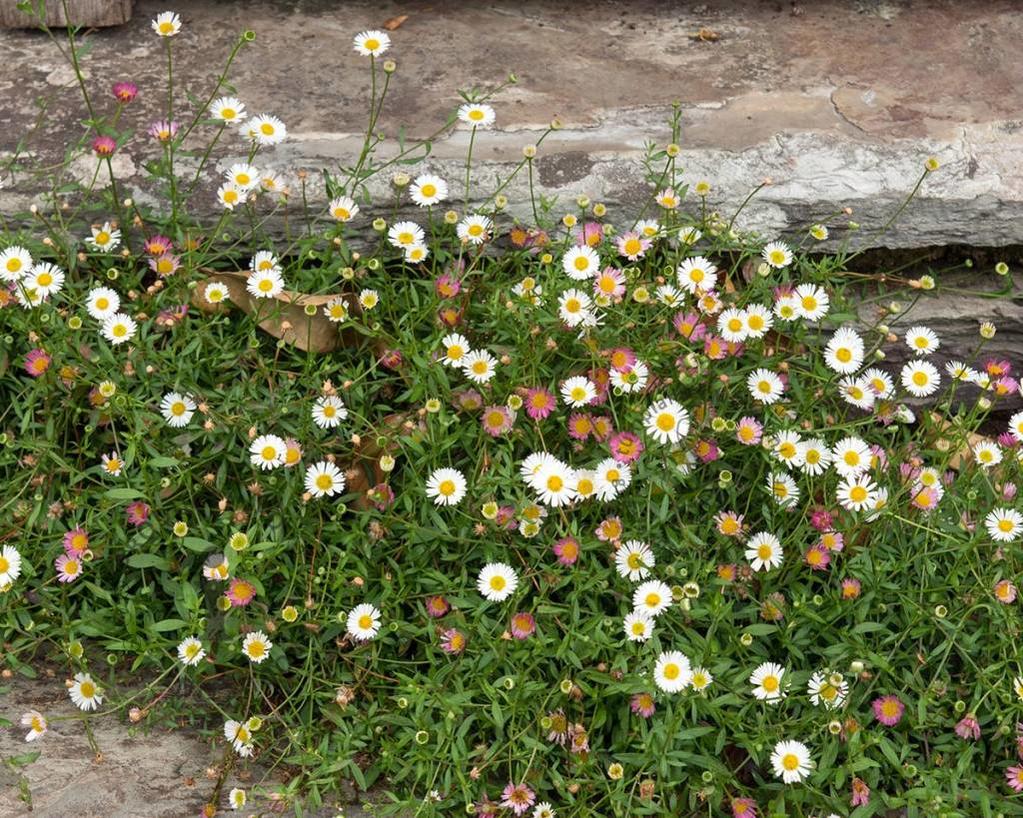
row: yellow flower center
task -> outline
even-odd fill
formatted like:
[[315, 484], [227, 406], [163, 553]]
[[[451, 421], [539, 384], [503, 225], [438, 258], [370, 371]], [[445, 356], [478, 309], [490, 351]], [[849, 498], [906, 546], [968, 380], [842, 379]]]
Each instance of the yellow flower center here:
[[0, 574], [6, 573], [10, 567], [10, 562], [4, 557], [0, 555]]
[[799, 759], [795, 754], [789, 753], [784, 756], [782, 760], [782, 765], [785, 770], [790, 771], [794, 771], [798, 769], [799, 765]]
[[267, 136], [271, 136], [275, 133], [275, 129], [273, 125], [269, 122], [265, 122], [261, 124], [260, 129], [263, 134]]
[[675, 418], [671, 413], [665, 412], [658, 415], [656, 421], [656, 425], [658, 429], [664, 432], [671, 432], [675, 427]]
[[642, 249], [642, 242], [637, 238], [630, 238], [625, 241], [624, 246], [625, 253], [628, 255], [637, 255]]
[[660, 605], [661, 601], [661, 598], [659, 594], [651, 592], [646, 595], [645, 600], [645, 604], [650, 608], [654, 608]]
[[802, 307], [807, 312], [812, 312], [817, 309], [818, 303], [816, 299], [812, 296], [804, 296], [802, 299]]
[[433, 197], [437, 194], [437, 189], [435, 185], [430, 183], [426, 183], [421, 186], [420, 192], [422, 196], [428, 198]]
[[105, 297], [98, 297], [95, 303], [96, 308], [100, 310], [106, 310], [109, 306], [109, 300]]
[[372, 617], [368, 614], [364, 614], [358, 618], [358, 627], [364, 630], [368, 630], [372, 628], [373, 622]]
[[670, 680], [674, 680], [678, 678], [680, 674], [680, 668], [675, 663], [669, 663], [664, 667], [663, 674], [666, 679]]
[[174, 24], [168, 21], [164, 21], [159, 24], [159, 30], [160, 34], [164, 35], [168, 35], [174, 32]]
[[491, 578], [489, 583], [492, 590], [501, 591], [506, 587], [506, 581], [504, 577], [500, 575], [496, 575]]
[[37, 283], [42, 286], [48, 286], [53, 283], [53, 276], [50, 274], [45, 272], [40, 274], [37, 278]]
[[769, 560], [773, 553], [772, 547], [768, 544], [761, 544], [757, 549], [758, 558], [764, 561]]
[[333, 480], [330, 475], [325, 473], [319, 475], [316, 479], [316, 485], [318, 489], [325, 491], [331, 488], [333, 484]]
[[186, 411], [186, 407], [185, 403], [181, 401], [177, 401], [172, 404], [170, 408], [171, 414], [175, 416], [179, 416], [183, 415]]
[[235, 109], [230, 107], [226, 107], [221, 109], [220, 115], [223, 120], [230, 120], [234, 119], [238, 115]]
[[850, 491], [850, 499], [858, 503], [865, 501], [868, 495], [867, 490], [862, 486], [856, 485]]
[[560, 491], [564, 486], [564, 480], [558, 475], [552, 475], [547, 479], [546, 484], [549, 491], [556, 492]]
[[380, 41], [374, 38], [370, 38], [365, 40], [364, 45], [365, 49], [369, 51], [373, 51], [377, 50], [380, 46]]
[[742, 328], [742, 321], [738, 317], [734, 317], [729, 320], [727, 327], [730, 331], [735, 332], [739, 332]]
[[80, 685], [80, 692], [82, 696], [87, 699], [91, 698], [95, 695], [96, 689], [94, 683], [87, 681], [83, 681]]
[[105, 231], [101, 231], [96, 234], [94, 241], [100, 245], [105, 245], [112, 239], [109, 233]]
[[839, 361], [843, 363], [847, 363], [851, 361], [853, 356], [851, 350], [843, 347], [836, 351], [836, 357]]
[[475, 121], [482, 121], [484, 118], [484, 112], [480, 109], [473, 109], [468, 112], [468, 118]]
[[470, 224], [467, 231], [469, 235], [475, 237], [479, 237], [483, 232], [483, 227], [478, 224]]
[[251, 178], [248, 173], [242, 172], [236, 175], [235, 180], [239, 185], [247, 185], [251, 182]]
[[260, 657], [264, 655], [265, 651], [265, 645], [259, 641], [252, 641], [249, 646], [249, 654], [253, 657]]
[[12, 257], [6, 261], [6, 267], [9, 272], [14, 273], [19, 272], [22, 268], [22, 260], [16, 257]]
[[926, 372], [918, 370], [912, 374], [912, 381], [917, 387], [922, 387], [928, 384], [929, 379]]
[[271, 461], [275, 458], [277, 453], [275, 447], [267, 445], [268, 446], [264, 446], [261, 452], [261, 456], [264, 460]]
[[778, 690], [780, 685], [777, 677], [773, 675], [769, 675], [764, 678], [761, 685], [766, 692], [774, 692]]
[[455, 492], [456, 488], [455, 481], [448, 479], [441, 482], [438, 486], [438, 492], [443, 496], [447, 497], [452, 496]]

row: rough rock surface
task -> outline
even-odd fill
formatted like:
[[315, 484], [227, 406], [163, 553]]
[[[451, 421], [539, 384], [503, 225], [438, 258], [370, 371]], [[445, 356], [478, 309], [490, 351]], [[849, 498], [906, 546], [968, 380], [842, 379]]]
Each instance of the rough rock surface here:
[[[681, 102], [686, 181], [711, 181], [710, 205], [728, 211], [766, 176], [775, 180], [746, 209], [741, 223], [770, 233], [793, 230], [849, 206], [863, 228], [852, 236], [859, 243], [905, 248], [950, 244], [997, 246], [1023, 243], [1023, 98], [1015, 55], [1023, 32], [1023, 16], [1012, 1], [914, 3], [902, 0], [809, 3], [724, 1], [715, 3], [593, 2], [581, 13], [566, 13], [561, 4], [537, 2], [458, 4], [309, 0], [233, 3], [180, 0], [184, 29], [174, 40], [176, 86], [202, 98], [240, 30], [253, 29], [258, 38], [241, 52], [230, 75], [250, 111], [274, 111], [286, 121], [291, 138], [260, 161], [281, 170], [295, 189], [297, 171], [306, 169], [312, 202], [321, 202], [318, 171], [351, 158], [365, 124], [366, 61], [351, 50], [352, 33], [403, 13], [409, 17], [392, 35], [398, 68], [380, 128], [393, 137], [400, 121], [419, 137], [435, 130], [458, 103], [456, 88], [496, 85], [514, 70], [520, 82], [497, 95], [498, 124], [474, 146], [484, 191], [516, 165], [522, 146], [535, 140], [555, 115], [565, 124], [540, 147], [535, 181], [541, 193], [569, 198], [581, 193], [631, 213], [648, 192], [636, 173], [646, 142], [667, 143], [670, 103]], [[47, 124], [26, 145], [46, 161], [60, 158], [82, 114], [74, 79], [52, 42], [36, 31], [0, 31], [7, 69], [0, 78], [0, 151], [11, 151], [37, 115], [37, 100], [48, 103]], [[139, 82], [143, 94], [124, 115], [141, 130], [161, 114], [164, 52], [148, 25], [162, 2], [139, 0], [130, 25], [84, 35], [91, 48], [83, 63], [94, 97], [108, 107], [110, 82], [129, 78]], [[469, 136], [460, 131], [435, 143], [429, 166], [452, 179], [459, 179]], [[880, 237], [874, 234], [911, 188], [930, 154], [944, 163], [893, 229]], [[139, 136], [123, 150], [124, 188], [142, 196], [142, 159], [152, 153], [151, 140]], [[0, 195], [0, 213], [21, 210], [45, 187], [43, 179], [17, 178]], [[526, 179], [518, 177], [506, 191], [517, 214], [528, 212]], [[226, 141], [220, 164], [241, 158], [244, 146], [233, 133]]]
[[[0, 816], [43, 818], [175, 818], [197, 816], [213, 794], [215, 782], [206, 776], [207, 767], [223, 762], [224, 742], [201, 737], [195, 729], [133, 726], [120, 714], [91, 719], [95, 740], [103, 756], [99, 761], [94, 756], [78, 711], [64, 692], [60, 677], [29, 680], [20, 677], [0, 684], [0, 715], [15, 725], [0, 731], [0, 761], [32, 751], [40, 752], [39, 759], [14, 771], [6, 765], [0, 766]], [[241, 816], [269, 815], [267, 799], [255, 797], [256, 790], [271, 792], [278, 779], [257, 764], [241, 760], [225, 783], [219, 805], [227, 814]], [[48, 734], [31, 744], [24, 743], [25, 729], [18, 725], [21, 714], [35, 708], [51, 720]], [[302, 813], [310, 818], [333, 818], [343, 811], [345, 818], [365, 818], [368, 814], [355, 804], [334, 804]], [[252, 808], [234, 812], [227, 807], [227, 792], [236, 785], [250, 793]], [[31, 795], [31, 807], [19, 797], [19, 775], [24, 775]]]

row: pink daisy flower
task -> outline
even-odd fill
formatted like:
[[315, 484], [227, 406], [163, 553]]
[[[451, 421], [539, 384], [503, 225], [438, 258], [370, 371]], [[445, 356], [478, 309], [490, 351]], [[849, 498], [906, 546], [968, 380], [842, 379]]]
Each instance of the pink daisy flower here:
[[179, 123], [175, 121], [160, 120], [153, 123], [148, 130], [148, 134], [154, 138], [162, 142], [166, 142], [170, 140], [177, 134], [179, 127]]
[[870, 789], [866, 782], [858, 777], [854, 777], [851, 783], [851, 806], [855, 807], [865, 805], [869, 802], [870, 794]]
[[367, 491], [367, 497], [377, 510], [383, 511], [390, 507], [395, 502], [395, 493], [387, 483], [380, 483]]
[[82, 556], [88, 549], [89, 543], [89, 535], [82, 527], [77, 527], [65, 533], [63, 540], [63, 546], [65, 551], [69, 556], [78, 557]]
[[524, 403], [528, 416], [535, 421], [545, 420], [557, 406], [556, 397], [549, 391], [543, 388], [530, 388], [526, 390], [526, 395]]
[[732, 799], [730, 804], [734, 818], [757, 818], [757, 808], [756, 803], [752, 799], [743, 797]]
[[630, 708], [633, 713], [641, 716], [644, 718], [648, 718], [652, 717], [656, 710], [656, 704], [653, 696], [648, 693], [635, 693], [630, 700]]
[[92, 142], [92, 148], [95, 154], [102, 159], [113, 155], [117, 147], [116, 141], [112, 138], [108, 136], [99, 136]]
[[897, 696], [891, 695], [885, 695], [874, 700], [872, 706], [875, 717], [879, 722], [887, 726], [894, 726], [899, 723], [905, 710], [905, 706]]
[[592, 417], [593, 434], [595, 439], [599, 442], [603, 442], [609, 439], [614, 432], [614, 427], [611, 418], [603, 416]]
[[746, 416], [739, 421], [736, 428], [736, 439], [744, 445], [750, 446], [759, 444], [762, 440], [763, 428], [762, 424], [753, 417]]
[[586, 222], [576, 234], [576, 240], [578, 245], [585, 245], [593, 247], [600, 243], [604, 234], [603, 227], [600, 223], [592, 222]]
[[706, 463], [712, 462], [720, 457], [720, 453], [716, 443], [714, 440], [703, 439], [696, 442], [693, 451], [696, 456], [701, 462]]
[[435, 281], [435, 290], [438, 295], [444, 298], [454, 298], [461, 290], [461, 283], [459, 279], [448, 273], [443, 273]]
[[225, 595], [232, 607], [242, 607], [247, 605], [252, 602], [256, 595], [256, 588], [252, 583], [246, 580], [238, 578], [233, 578], [230, 583]]
[[566, 566], [573, 566], [579, 558], [581, 549], [578, 541], [574, 538], [569, 536], [558, 540], [553, 545], [552, 550], [557, 557], [560, 564]]
[[127, 81], [113, 83], [112, 89], [112, 93], [119, 102], [126, 104], [132, 102], [137, 96], [139, 92], [139, 88], [135, 83]]
[[858, 598], [861, 592], [861, 583], [858, 579], [852, 578], [847, 578], [842, 581], [841, 586], [841, 595], [843, 599], [849, 600]]
[[612, 456], [617, 462], [629, 464], [636, 462], [641, 456], [645, 448], [640, 436], [630, 432], [619, 432], [612, 436], [609, 442], [609, 446]]
[[506, 433], [511, 430], [514, 424], [515, 414], [505, 406], [489, 406], [484, 409], [481, 418], [481, 423], [485, 431], [491, 436], [496, 437]]
[[644, 256], [646, 251], [651, 245], [651, 241], [635, 231], [630, 231], [616, 238], [616, 246], [620, 255], [631, 261], [635, 261]]
[[829, 531], [833, 528], [834, 522], [834, 517], [828, 510], [821, 508], [815, 508], [811, 513], [810, 520], [813, 527], [818, 531], [822, 532]]
[[1017, 597], [1017, 587], [1009, 580], [1001, 580], [994, 585], [994, 594], [997, 600], [1003, 604], [1007, 605], [1013, 603]]
[[143, 248], [146, 254], [152, 256], [161, 256], [169, 252], [172, 248], [172, 243], [170, 239], [161, 235], [156, 235], [144, 241]]
[[607, 354], [609, 358], [611, 368], [621, 373], [625, 373], [631, 370], [638, 360], [636, 353], [632, 349], [625, 347], [621, 347], [610, 350]]
[[137, 527], [141, 526], [148, 520], [150, 512], [150, 507], [145, 503], [141, 501], [135, 501], [127, 506], [126, 511], [127, 519], [129, 523]]
[[162, 277], [166, 277], [175, 273], [180, 267], [180, 258], [172, 253], [164, 253], [158, 256], [150, 258], [148, 262], [149, 268]]
[[605, 267], [602, 271], [595, 276], [594, 281], [593, 288], [595, 295], [599, 296], [603, 295], [619, 301], [626, 292], [625, 279], [624, 274], [621, 270], [611, 267]]
[[502, 793], [502, 797], [501, 806], [512, 811], [516, 816], [520, 816], [529, 810], [535, 802], [535, 793], [524, 783], [517, 784], [509, 783]]
[[27, 353], [25, 358], [24, 367], [26, 373], [33, 377], [39, 378], [46, 373], [52, 362], [51, 356], [42, 348], [36, 348]]
[[586, 441], [593, 432], [593, 423], [590, 417], [583, 413], [573, 413], [568, 420], [568, 433], [571, 438], [580, 441]]
[[520, 640], [525, 640], [534, 634], [536, 629], [536, 625], [534, 617], [529, 612], [517, 612], [512, 616], [510, 624], [510, 629], [514, 638]]
[[719, 336], [711, 334], [704, 339], [704, 353], [710, 360], [722, 360], [728, 356], [729, 350], [727, 342]]
[[623, 524], [620, 518], [616, 516], [612, 516], [603, 520], [599, 523], [595, 533], [598, 539], [604, 542], [615, 542], [621, 539], [624, 532]]
[[968, 714], [955, 725], [955, 733], [961, 738], [965, 740], [978, 740], [981, 736], [981, 731], [979, 723], [973, 714]]
[[818, 543], [807, 550], [804, 556], [804, 560], [809, 567], [814, 570], [819, 571], [827, 570], [830, 563], [830, 554], [829, 550]]
[[441, 649], [446, 653], [453, 655], [459, 655], [465, 650], [467, 643], [466, 637], [460, 630], [451, 628], [444, 631], [441, 636]]
[[428, 597], [425, 604], [427, 614], [432, 618], [439, 618], [445, 616], [450, 610], [450, 605], [443, 595], [439, 595]]
[[676, 330], [681, 336], [690, 340], [696, 342], [702, 339], [706, 331], [706, 327], [702, 322], [699, 314], [692, 312], [686, 313], [678, 312], [673, 319], [673, 324]]
[[1023, 792], [1023, 766], [1013, 766], [1006, 769], [1005, 773], [1008, 786], [1017, 792]]
[[66, 553], [59, 556], [55, 561], [55, 567], [58, 581], [62, 583], [71, 583], [81, 575], [83, 571], [83, 567], [81, 559]]

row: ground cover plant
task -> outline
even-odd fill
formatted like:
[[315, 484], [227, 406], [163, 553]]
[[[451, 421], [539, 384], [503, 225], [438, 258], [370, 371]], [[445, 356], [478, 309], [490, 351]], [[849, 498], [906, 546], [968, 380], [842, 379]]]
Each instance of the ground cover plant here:
[[[926, 325], [895, 334], [888, 324], [942, 289], [941, 276], [857, 273], [855, 250], [815, 250], [849, 215], [833, 213], [786, 242], [740, 230], [743, 204], [723, 215], [707, 207], [708, 182], [688, 177], [679, 160], [679, 115], [639, 169], [651, 191], [643, 213], [611, 213], [598, 201], [532, 199], [529, 219], [512, 218], [502, 192], [473, 186], [472, 148], [500, 115], [499, 86], [466, 92], [436, 133], [470, 132], [463, 179], [432, 173], [428, 141], [383, 140], [375, 125], [396, 70], [387, 32], [365, 31], [353, 40], [370, 71], [369, 117], [362, 154], [325, 175], [329, 202], [310, 201], [302, 177], [265, 172], [260, 161], [287, 137], [286, 116], [254, 113], [255, 101], [234, 98], [227, 69], [253, 33], [243, 34], [212, 89], [144, 89], [167, 97], [165, 117], [151, 124], [132, 115], [139, 87], [124, 79], [105, 89], [84, 78], [76, 33], [49, 32], [80, 77], [88, 116], [67, 157], [92, 156], [93, 183], [77, 187], [52, 168], [53, 196], [0, 232], [0, 417], [2, 673], [36, 675], [45, 662], [59, 662], [83, 732], [99, 717], [147, 726], [187, 694], [191, 720], [218, 738], [224, 753], [203, 814], [230, 807], [301, 810], [342, 785], [383, 788], [379, 814], [561, 816], [701, 815], [718, 816], [1020, 815], [1023, 780], [1017, 580], [1023, 519], [1017, 500], [1023, 412], [991, 420], [1017, 389], [1013, 363], [984, 354], [996, 326], [979, 325], [975, 348], [953, 359]], [[112, 156], [147, 139], [160, 149], [149, 167], [156, 205], [146, 208], [119, 191]], [[172, 67], [181, 20], [171, 11], [153, 20], [153, 50]], [[289, 782], [222, 791], [231, 768], [254, 763]], [[31, 749], [46, 753], [47, 713], [18, 714]], [[37, 171], [19, 149], [3, 167], [11, 186]], [[514, 170], [531, 180], [543, 133]], [[390, 178], [390, 201], [371, 200], [371, 181]], [[938, 165], [924, 160], [907, 205]], [[892, 367], [886, 355], [908, 344], [911, 361]], [[216, 200], [212, 224], [199, 215]]]

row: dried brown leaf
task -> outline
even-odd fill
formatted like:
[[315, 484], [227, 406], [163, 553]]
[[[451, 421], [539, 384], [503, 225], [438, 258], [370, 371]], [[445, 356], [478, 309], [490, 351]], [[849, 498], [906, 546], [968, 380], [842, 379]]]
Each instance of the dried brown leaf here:
[[388, 31], [393, 31], [397, 29], [408, 19], [408, 15], [399, 15], [390, 18], [383, 23], [383, 28]]

